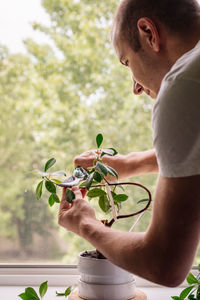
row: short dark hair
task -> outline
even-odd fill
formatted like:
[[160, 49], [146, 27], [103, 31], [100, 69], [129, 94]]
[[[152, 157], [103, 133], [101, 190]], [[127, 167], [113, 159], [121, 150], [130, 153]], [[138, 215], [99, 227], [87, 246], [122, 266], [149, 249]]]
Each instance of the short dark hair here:
[[189, 32], [198, 18], [200, 17], [200, 8], [197, 0], [123, 0], [120, 5], [115, 16], [115, 21], [118, 23], [122, 37], [126, 39], [131, 47], [135, 52], [139, 51], [141, 47], [138, 34], [137, 23], [139, 19], [143, 17], [147, 17], [151, 19], [156, 23], [156, 21], [160, 21], [169, 31], [169, 32], [176, 33], [181, 35], [189, 33]]

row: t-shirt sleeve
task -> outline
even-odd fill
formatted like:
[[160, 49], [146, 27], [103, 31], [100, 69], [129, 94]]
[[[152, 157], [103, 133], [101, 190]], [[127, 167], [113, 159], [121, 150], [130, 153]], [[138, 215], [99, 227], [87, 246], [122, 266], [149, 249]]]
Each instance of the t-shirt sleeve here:
[[160, 174], [165, 177], [182, 177], [200, 174], [200, 86], [199, 82], [183, 79], [176, 79], [175, 81], [167, 83], [167, 89], [165, 83], [161, 88], [157, 101], [154, 107], [153, 114], [154, 145], [158, 162]]

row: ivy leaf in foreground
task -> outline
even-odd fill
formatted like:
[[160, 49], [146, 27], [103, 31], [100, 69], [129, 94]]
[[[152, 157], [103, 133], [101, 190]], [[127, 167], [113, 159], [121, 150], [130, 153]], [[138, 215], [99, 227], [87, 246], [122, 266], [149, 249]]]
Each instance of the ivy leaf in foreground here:
[[36, 197], [38, 201], [40, 199], [42, 195], [43, 181], [44, 180], [40, 181], [38, 185], [37, 184], [36, 193]]
[[180, 297], [181, 300], [184, 300], [195, 286], [193, 285], [191, 286], [190, 286], [186, 288], [181, 292]]
[[47, 291], [48, 287], [48, 281], [46, 281], [42, 283], [39, 288], [39, 292], [42, 299], [43, 298]]
[[188, 273], [190, 274], [186, 277], [188, 278], [186, 279], [189, 284], [193, 284], [198, 283], [198, 281], [192, 273]]
[[44, 170], [45, 172], [55, 164], [56, 160], [55, 158], [52, 158], [48, 160], [45, 165]]
[[66, 296], [70, 295], [71, 291], [71, 287], [68, 287], [65, 291], [64, 293], [58, 293], [56, 290], [56, 296], [63, 296], [68, 297]]
[[17, 296], [19, 297], [23, 300], [30, 300], [30, 298], [24, 293], [22, 293]]
[[55, 183], [53, 183], [49, 181], [45, 181], [45, 186], [47, 190], [51, 193], [56, 193], [56, 188], [54, 184]]
[[102, 134], [98, 134], [96, 137], [96, 141], [97, 147], [98, 149], [100, 147], [103, 141], [103, 135]]
[[33, 288], [29, 287], [25, 289], [25, 293], [27, 297], [28, 295], [28, 299], [33, 300], [40, 300], [40, 299], [37, 294], [35, 290]]
[[71, 204], [75, 198], [75, 196], [74, 192], [70, 189], [66, 189], [66, 193], [65, 197], [67, 202]]
[[176, 296], [172, 296], [171, 298], [175, 300], [180, 300], [180, 297]]

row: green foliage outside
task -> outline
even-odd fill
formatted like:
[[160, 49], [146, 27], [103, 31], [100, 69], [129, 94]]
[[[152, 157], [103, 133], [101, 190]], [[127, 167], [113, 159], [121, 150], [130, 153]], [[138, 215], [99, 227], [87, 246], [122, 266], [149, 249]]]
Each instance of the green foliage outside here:
[[[25, 261], [57, 261], [65, 263], [77, 263], [77, 255], [81, 250], [90, 249], [90, 245], [78, 237], [66, 232], [57, 226], [57, 219], [58, 205], [49, 209], [47, 204], [48, 194], [39, 203], [33, 194], [38, 182], [33, 183], [33, 177], [27, 172], [42, 167], [49, 157], [57, 157], [57, 169], [64, 170], [69, 176], [73, 169], [73, 158], [82, 152], [96, 147], [94, 140], [98, 132], [102, 132], [108, 147], [112, 146], [123, 154], [135, 151], [140, 151], [152, 148], [151, 112], [153, 103], [149, 98], [144, 95], [137, 97], [132, 94], [132, 82], [128, 70], [120, 65], [114, 53], [110, 40], [111, 21], [118, 2], [113, 0], [107, 1], [88, 0], [84, 1], [74, 0], [43, 0], [42, 4], [51, 19], [51, 27], [45, 27], [40, 24], [33, 24], [34, 30], [39, 30], [49, 37], [51, 43], [40, 45], [29, 39], [25, 41], [27, 54], [12, 54], [2, 45], [0, 49], [0, 142], [1, 146], [0, 153], [0, 240], [12, 242], [13, 247], [8, 251], [0, 249], [0, 261], [5, 262], [12, 260]], [[154, 192], [157, 175], [143, 175], [132, 179], [136, 182], [140, 182]], [[142, 199], [144, 195], [139, 189], [135, 188], [129, 191], [131, 200], [126, 207], [126, 212], [133, 212], [137, 206], [133, 199]], [[151, 217], [151, 212], [147, 212], [135, 229], [142, 231], [146, 230]], [[116, 227], [127, 230], [131, 227], [133, 220], [128, 220], [117, 223]], [[38, 238], [45, 242], [41, 247], [41, 255], [36, 251], [34, 246]], [[65, 243], [63, 248], [58, 241], [58, 237]], [[96, 207], [99, 205], [92, 199], [90, 203]], [[47, 238], [52, 241], [46, 249]], [[200, 263], [200, 253], [196, 261]], [[102, 217], [100, 210], [97, 216]]]

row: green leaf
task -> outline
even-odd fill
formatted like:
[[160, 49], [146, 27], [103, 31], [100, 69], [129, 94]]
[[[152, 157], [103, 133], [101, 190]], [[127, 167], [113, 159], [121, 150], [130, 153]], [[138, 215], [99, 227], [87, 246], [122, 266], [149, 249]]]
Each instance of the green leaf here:
[[88, 190], [89, 190], [92, 184], [92, 183], [94, 176], [94, 172], [90, 174], [87, 179], [85, 183], [85, 185], [87, 189]]
[[195, 299], [195, 298], [194, 294], [190, 294], [188, 297], [188, 299], [193, 300], [191, 299]]
[[44, 180], [40, 181], [38, 185], [37, 184], [36, 193], [36, 197], [38, 201], [40, 199], [42, 195], [43, 181]]
[[138, 201], [137, 204], [147, 204], [149, 201], [149, 199], [142, 199]]
[[38, 169], [37, 174], [43, 177], [50, 175], [50, 173], [46, 172], [44, 172], [39, 170]]
[[64, 293], [58, 293], [56, 290], [56, 296], [63, 296], [68, 297], [66, 296], [70, 295], [71, 291], [71, 287], [68, 287], [65, 291]]
[[109, 174], [117, 178], [118, 178], [118, 173], [111, 167], [107, 165], [106, 166], [107, 170]]
[[55, 171], [57, 172], [50, 173], [50, 175], [57, 176], [66, 176], [66, 172], [64, 171]]
[[102, 210], [102, 211], [106, 213], [110, 209], [110, 205], [109, 201], [107, 197], [107, 195], [103, 195], [105, 196], [100, 196], [99, 199], [99, 206]]
[[180, 300], [180, 297], [176, 296], [172, 296], [171, 298], [175, 300]]
[[49, 197], [48, 201], [51, 208], [53, 206], [55, 202], [54, 199], [54, 198], [52, 193]]
[[102, 180], [102, 176], [99, 174], [101, 173], [99, 173], [96, 171], [95, 170], [93, 178], [95, 181], [100, 183]]
[[30, 300], [30, 298], [24, 293], [22, 293], [17, 296], [24, 300]]
[[103, 135], [102, 134], [98, 134], [96, 137], [96, 141], [97, 147], [98, 149], [100, 147], [103, 141]]
[[55, 164], [56, 160], [55, 158], [52, 158], [48, 160], [45, 165], [44, 170], [45, 172]]
[[102, 150], [101, 157], [105, 156], [104, 155], [114, 156], [119, 153], [113, 148], [109, 148], [107, 149], [100, 149]]
[[128, 199], [128, 195], [124, 194], [116, 194], [118, 195], [114, 195], [114, 200], [118, 202], [123, 202], [127, 200]]
[[97, 162], [96, 167], [97, 170], [101, 175], [106, 176], [107, 176], [108, 172], [107, 166], [99, 162]]
[[195, 286], [190, 286], [186, 288], [181, 292], [180, 297], [181, 300], [185, 299], [194, 287]]
[[49, 181], [45, 181], [45, 186], [47, 190], [51, 193], [56, 193], [56, 187], [54, 183]]
[[29, 287], [25, 289], [25, 293], [27, 297], [28, 296], [30, 300], [40, 300], [36, 292], [33, 288]]
[[72, 203], [75, 198], [75, 196], [74, 192], [70, 189], [66, 189], [66, 193], [65, 197], [67, 202], [70, 203]]
[[48, 281], [46, 281], [42, 283], [39, 288], [39, 292], [42, 299], [43, 298], [47, 291], [48, 287]]
[[190, 274], [186, 277], [188, 278], [186, 279], [189, 284], [199, 283], [198, 282], [198, 280], [196, 279], [192, 273], [188, 273]]
[[56, 193], [51, 194], [53, 195], [54, 202], [59, 203], [60, 203], [60, 200]]
[[70, 296], [71, 291], [71, 287], [68, 287], [65, 291], [65, 296], [66, 298], [69, 294]]
[[106, 195], [106, 192], [100, 188], [94, 188], [90, 190], [87, 194], [87, 196], [91, 198], [98, 197], [104, 195]]
[[118, 151], [117, 150], [113, 148], [108, 148], [112, 150], [113, 150], [114, 154], [112, 155], [114, 156], [118, 154]]
[[60, 293], [56, 291], [56, 296], [65, 296], [65, 293]]
[[53, 181], [57, 184], [59, 184], [63, 182], [59, 180], [54, 178], [54, 179], [51, 180]]

